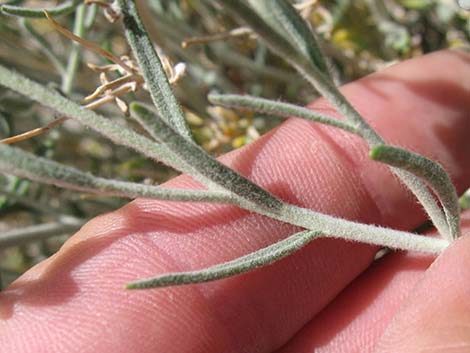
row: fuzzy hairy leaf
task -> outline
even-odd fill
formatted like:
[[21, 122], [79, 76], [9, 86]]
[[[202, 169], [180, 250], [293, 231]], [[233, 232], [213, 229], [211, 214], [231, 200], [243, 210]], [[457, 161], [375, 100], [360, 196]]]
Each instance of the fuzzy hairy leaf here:
[[405, 150], [401, 148], [387, 145], [379, 145], [371, 149], [370, 156], [373, 160], [379, 161], [403, 169], [423, 178], [427, 181], [438, 197], [444, 209], [449, 226], [450, 236], [450, 241], [460, 236], [460, 224], [458, 216], [460, 212], [457, 193], [450, 178], [441, 165], [421, 155]]
[[84, 192], [131, 198], [141, 197], [175, 201], [214, 202], [224, 203], [231, 202], [230, 194], [217, 191], [197, 190], [171, 189], [148, 185], [101, 178], [88, 173], [83, 172], [73, 167], [63, 165], [57, 162], [36, 156], [22, 150], [8, 145], [0, 144], [0, 171], [4, 173], [9, 173], [37, 181]]
[[172, 90], [159, 57], [145, 29], [138, 13], [136, 5], [134, 0], [119, 0], [118, 2], [122, 12], [126, 36], [134, 54], [138, 62], [152, 99], [159, 114], [176, 131], [187, 139], [193, 139], [180, 106]]
[[294, 116], [303, 118], [307, 120], [340, 128], [346, 131], [360, 135], [360, 133], [355, 127], [336, 118], [305, 108], [292, 104], [245, 95], [225, 94], [210, 94], [208, 97], [209, 101], [214, 104], [232, 108], [236, 108], [247, 109], [262, 113], [272, 114], [277, 116], [288, 117]]
[[310, 60], [312, 64], [320, 70], [328, 79], [332, 81], [332, 79], [327, 62], [327, 60], [321, 49], [315, 34], [309, 27], [305, 20], [300, 15], [296, 9], [288, 2], [284, 0], [262, 0], [271, 10], [271, 12], [288, 35], [289, 39], [293, 40], [296, 45], [303, 54]]
[[233, 276], [271, 264], [281, 259], [298, 250], [319, 236], [321, 232], [306, 231], [302, 231], [287, 238], [257, 251], [233, 260], [197, 271], [173, 273], [170, 273], [152, 278], [129, 283], [126, 287], [128, 289], [138, 289], [155, 288], [176, 285], [183, 285], [207, 282], [221, 279]]

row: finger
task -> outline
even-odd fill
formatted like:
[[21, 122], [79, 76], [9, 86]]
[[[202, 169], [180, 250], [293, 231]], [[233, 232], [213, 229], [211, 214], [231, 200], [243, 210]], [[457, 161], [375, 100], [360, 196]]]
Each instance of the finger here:
[[[281, 346], [369, 264], [375, 251], [372, 247], [333, 240], [321, 240], [279, 263], [243, 276], [203, 285], [137, 292], [123, 291], [123, 283], [169, 271], [195, 269], [233, 258], [278, 240], [293, 232], [295, 228], [227, 206], [174, 203], [138, 200], [117, 212], [101, 217], [90, 223], [67, 243], [59, 253], [24, 276], [1, 296], [0, 311], [3, 315], [1, 345], [12, 351], [129, 351], [152, 352], [156, 350], [167, 352], [269, 351]], [[367, 160], [367, 148], [357, 138], [327, 127], [319, 127], [303, 121], [293, 119], [255, 143], [226, 157], [225, 162], [287, 201], [346, 218], [408, 229], [420, 225], [424, 217], [419, 207], [385, 168]], [[465, 83], [462, 78], [468, 77], [467, 57], [453, 52], [444, 52], [399, 65], [345, 87], [343, 91], [356, 107], [368, 117], [382, 134], [391, 141], [436, 159], [445, 165], [460, 188], [464, 187], [470, 173], [465, 156], [470, 146], [466, 139], [468, 103]], [[195, 183], [185, 176], [168, 184], [174, 187], [195, 187]], [[451, 65], [452, 71], [438, 70], [430, 80], [430, 69]]]
[[468, 279], [470, 274], [470, 216], [468, 212], [464, 222], [464, 236], [451, 245], [430, 267], [398, 313], [379, 341], [377, 348], [377, 352], [451, 352], [466, 352], [470, 350], [470, 283]]

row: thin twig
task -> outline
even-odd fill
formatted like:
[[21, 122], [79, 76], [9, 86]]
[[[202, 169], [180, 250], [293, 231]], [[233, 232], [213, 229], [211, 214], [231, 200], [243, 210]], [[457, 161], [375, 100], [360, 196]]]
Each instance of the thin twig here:
[[53, 18], [47, 11], [43, 11], [45, 15], [53, 27], [59, 32], [70, 39], [75, 41], [81, 44], [85, 47], [106, 58], [118, 65], [122, 67], [128, 74], [133, 74], [136, 72], [131, 68], [119, 58], [114, 55], [108, 51], [93, 43], [82, 38], [77, 36], [63, 27], [53, 19]]
[[58, 117], [60, 118], [54, 120], [46, 125], [42, 127], [37, 128], [11, 137], [0, 140], [0, 144], [10, 144], [15, 143], [34, 137], [45, 133], [56, 126], [60, 125], [61, 124], [67, 120], [67, 118], [65, 117]]

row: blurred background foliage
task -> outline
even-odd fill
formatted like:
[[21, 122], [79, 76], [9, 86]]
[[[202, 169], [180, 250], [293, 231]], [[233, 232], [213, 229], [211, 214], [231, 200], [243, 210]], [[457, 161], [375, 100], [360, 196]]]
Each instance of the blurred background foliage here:
[[[141, 0], [140, 6], [143, 19], [161, 54], [174, 64], [181, 62], [186, 64], [186, 74], [174, 87], [196, 139], [206, 149], [216, 156], [249, 143], [280, 123], [281, 119], [245, 112], [239, 112], [209, 105], [205, 96], [211, 91], [246, 93], [305, 105], [316, 97], [316, 93], [286, 64], [272, 54], [250, 34], [226, 37], [221, 40], [210, 40], [212, 36], [225, 33], [237, 27], [233, 20], [206, 0]], [[399, 61], [443, 48], [469, 46], [470, 32], [470, 12], [459, 6], [459, 2], [452, 0], [305, 0], [293, 2], [316, 29], [331, 60], [338, 84], [351, 81]], [[0, 236], [22, 237], [25, 241], [19, 246], [6, 246], [0, 250], [0, 271], [4, 286], [31, 266], [53, 254], [74, 231], [87, 220], [97, 215], [121, 207], [127, 200], [78, 193], [38, 184], [9, 175], [0, 175]], [[99, 75], [87, 67], [87, 62], [103, 66], [108, 61], [60, 35], [45, 19], [22, 19], [0, 13], [0, 63], [13, 68], [79, 101], [100, 85]], [[71, 121], [42, 135], [19, 143], [19, 147], [102, 176], [155, 184], [159, 184], [176, 175], [174, 171], [146, 159], [130, 150], [117, 146]], [[58, 18], [62, 26], [72, 30], [80, 18], [78, 12], [82, 10], [82, 36], [118, 55], [126, 55], [129, 51], [122, 32], [120, 20], [110, 23], [101, 7], [94, 5], [80, 5], [75, 13]], [[54, 119], [54, 113], [10, 91], [0, 88], [0, 139], [42, 126]], [[116, 104], [109, 103], [99, 110], [119, 124], [132, 124]], [[0, 5], [11, 4], [30, 7], [49, 7], [57, 5], [60, 1], [0, 1]], [[147, 92], [141, 91], [122, 97], [149, 101]], [[470, 208], [470, 193], [461, 199], [461, 207]]]

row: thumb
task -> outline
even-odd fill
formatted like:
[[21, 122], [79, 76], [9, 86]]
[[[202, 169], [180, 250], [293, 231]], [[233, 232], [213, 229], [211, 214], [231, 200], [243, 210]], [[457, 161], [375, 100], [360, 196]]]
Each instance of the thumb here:
[[451, 245], [429, 268], [421, 282], [413, 292], [404, 307], [383, 335], [377, 347], [377, 352], [400, 352], [404, 353], [419, 352], [468, 352], [470, 348], [470, 244], [470, 211], [463, 218], [464, 236]]

